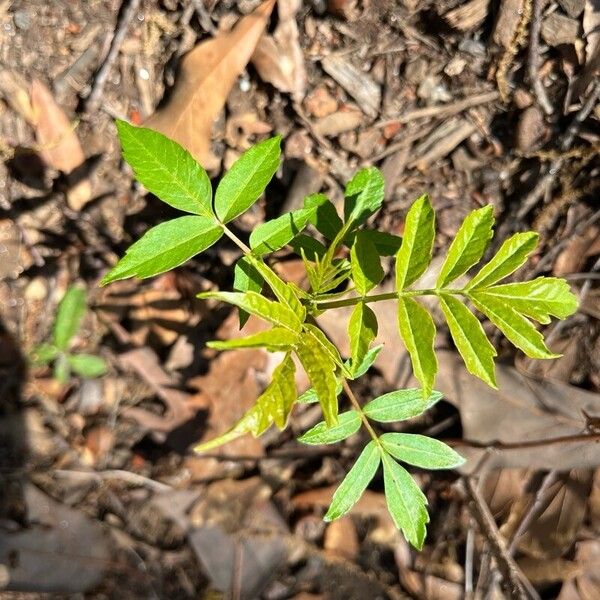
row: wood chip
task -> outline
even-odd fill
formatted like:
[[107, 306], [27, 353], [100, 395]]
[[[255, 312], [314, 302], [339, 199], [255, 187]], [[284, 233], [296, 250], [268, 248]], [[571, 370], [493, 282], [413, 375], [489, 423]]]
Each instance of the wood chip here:
[[569, 17], [575, 18], [579, 16], [583, 11], [586, 4], [586, 0], [558, 0], [558, 2], [563, 9]]
[[471, 0], [471, 1], [461, 5], [447, 12], [444, 16], [449, 25], [461, 31], [470, 31], [476, 29], [484, 20], [488, 13], [489, 0]]
[[578, 38], [579, 24], [577, 20], [556, 13], [552, 13], [546, 17], [542, 23], [541, 31], [541, 35], [545, 42], [551, 46], [555, 47], [564, 44], [574, 44]]
[[493, 37], [494, 42], [505, 48], [510, 46], [514, 35], [518, 26], [521, 16], [521, 10], [522, 0], [502, 0], [496, 21], [494, 26]]
[[438, 160], [444, 157], [454, 150], [458, 145], [476, 131], [476, 126], [465, 119], [452, 119], [441, 124], [415, 151], [418, 157], [409, 164], [409, 167], [415, 167], [422, 171]]
[[369, 116], [374, 117], [378, 114], [381, 101], [381, 89], [372, 79], [368, 74], [360, 70], [356, 67], [344, 56], [331, 55], [324, 58], [321, 62], [324, 70], [343, 88], [356, 100], [363, 112]]
[[348, 131], [354, 130], [362, 124], [363, 118], [363, 112], [356, 110], [349, 110], [345, 111], [339, 111], [318, 120], [314, 125], [314, 130], [318, 135], [329, 136], [335, 136]]

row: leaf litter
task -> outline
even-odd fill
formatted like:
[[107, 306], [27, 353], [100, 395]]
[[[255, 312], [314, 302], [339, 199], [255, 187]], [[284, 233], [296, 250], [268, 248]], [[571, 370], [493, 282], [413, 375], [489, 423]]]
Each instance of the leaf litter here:
[[[461, 35], [446, 43], [447, 38], [424, 27], [423, 14], [416, 3], [402, 3], [399, 21], [387, 17], [377, 23], [377, 32], [384, 41], [388, 32], [392, 32], [396, 46], [386, 46], [375, 38], [369, 38], [366, 26], [368, 20], [356, 3], [332, 2], [330, 9], [336, 16], [317, 14], [317, 8], [298, 12], [292, 21], [298, 31], [298, 41], [292, 31], [289, 40], [280, 37], [279, 55], [269, 57], [281, 79], [254, 72], [254, 65], [241, 77], [240, 86], [245, 88], [249, 82], [251, 88], [248, 94], [254, 120], [241, 121], [247, 129], [236, 138], [237, 126], [232, 120], [235, 113], [235, 94], [239, 95], [235, 82], [255, 51], [240, 45], [247, 57], [242, 67], [236, 67], [236, 75], [228, 78], [233, 82], [229, 87], [231, 91], [216, 95], [215, 104], [209, 107], [211, 114], [200, 130], [204, 139], [199, 145], [216, 166], [215, 157], [222, 154], [219, 145], [223, 141], [236, 152], [267, 132], [267, 126], [275, 133], [290, 131], [292, 135], [301, 135], [311, 143], [304, 142], [294, 159], [323, 173], [335, 172], [338, 168], [352, 170], [357, 160], [372, 160], [372, 153], [357, 154], [357, 139], [370, 136], [385, 140], [378, 146], [396, 159], [394, 152], [407, 152], [415, 165], [428, 168], [419, 174], [412, 166], [402, 167], [390, 192], [390, 208], [381, 216], [390, 231], [400, 232], [402, 215], [409, 201], [426, 185], [432, 189], [432, 196], [443, 199], [447, 206], [440, 218], [444, 221], [444, 231], [456, 231], [454, 221], [465, 207], [488, 201], [490, 195], [497, 203], [498, 211], [510, 210], [520, 199], [525, 174], [529, 174], [532, 163], [537, 165], [537, 156], [524, 162], [512, 154], [512, 141], [501, 137], [503, 148], [496, 137], [496, 124], [487, 118], [490, 113], [506, 120], [507, 114], [491, 103], [479, 110], [468, 109], [461, 114], [461, 130], [455, 131], [446, 125], [443, 117], [435, 117], [438, 110], [445, 110], [444, 100], [439, 104], [433, 95], [427, 99], [417, 96], [418, 79], [413, 81], [409, 77], [414, 57], [424, 58], [426, 70], [441, 72], [451, 58], [459, 74], [454, 76], [454, 84], [441, 76], [449, 93], [460, 98], [463, 90], [473, 89], [471, 86], [488, 85], [482, 73], [495, 66], [491, 54], [483, 63], [481, 49], [478, 47], [478, 39], [485, 43], [495, 20], [510, 14], [510, 2], [503, 2], [496, 12], [489, 9], [483, 26], [474, 24], [480, 18], [482, 2], [473, 2], [473, 24], [463, 19], [456, 3], [449, 8], [454, 9], [451, 20], [456, 26], [473, 27], [474, 35], [482, 38], [464, 39]], [[33, 444], [37, 438], [42, 456], [61, 458], [63, 469], [67, 460], [68, 468], [82, 469], [73, 461], [73, 453], [60, 457], [60, 440], [65, 446], [77, 447], [84, 439], [94, 448], [97, 423], [107, 423], [106, 430], [113, 436], [113, 448], [105, 453], [106, 468], [123, 468], [144, 478], [144, 475], [182, 487], [204, 490], [204, 482], [214, 477], [230, 476], [247, 477], [248, 474], [259, 472], [271, 482], [275, 472], [279, 486], [274, 504], [287, 517], [289, 494], [319, 492], [298, 506], [296, 516], [286, 519], [293, 528], [296, 519], [316, 523], [330, 501], [335, 484], [349, 467], [357, 449], [350, 441], [344, 446], [341, 456], [299, 453], [293, 440], [284, 440], [276, 451], [288, 452], [289, 459], [275, 459], [275, 467], [263, 458], [262, 441], [249, 461], [240, 461], [235, 457], [223, 462], [220, 458], [204, 459], [203, 466], [212, 461], [212, 468], [201, 467], [198, 457], [173, 455], [156, 441], [169, 437], [169, 428], [182, 435], [176, 422], [170, 420], [171, 411], [162, 414], [164, 400], [157, 402], [156, 391], [148, 392], [146, 380], [138, 371], [122, 370], [115, 362], [121, 384], [117, 402], [108, 402], [106, 414], [103, 407], [89, 415], [80, 415], [71, 389], [58, 393], [35, 392], [34, 402], [27, 410], [37, 416]], [[525, 469], [513, 471], [513, 465], [544, 468], [549, 462], [561, 467], [595, 466], [595, 454], [578, 445], [579, 441], [510, 449], [501, 445], [540, 441], [595, 432], [597, 378], [586, 374], [585, 357], [594, 346], [593, 329], [586, 330], [585, 337], [577, 319], [566, 333], [580, 346], [583, 358], [574, 370], [568, 365], [559, 373], [563, 382], [537, 381], [509, 366], [512, 355], [504, 355], [506, 364], [501, 367], [499, 377], [511, 382], [510, 393], [499, 395], [489, 390], [485, 393], [462, 378], [457, 356], [453, 353], [444, 354], [440, 386], [456, 408], [439, 403], [433, 422], [415, 422], [410, 430], [418, 432], [430, 426], [442, 426], [440, 419], [449, 414], [450, 430], [442, 430], [439, 437], [460, 442], [462, 438], [493, 449], [473, 447], [468, 451], [473, 453], [469, 465], [475, 460], [484, 471], [495, 466], [508, 467], [508, 470], [493, 471], [486, 477], [511, 473], [511, 479], [526, 480], [529, 477]], [[219, 249], [206, 263], [196, 260], [192, 268], [184, 267], [177, 278], [177, 288], [165, 293], [168, 302], [161, 302], [160, 289], [157, 291], [141, 285], [147, 292], [155, 292], [136, 305], [121, 306], [106, 339], [110, 345], [119, 327], [138, 334], [129, 342], [153, 349], [155, 355], [147, 360], [148, 372], [160, 381], [161, 394], [181, 393], [180, 404], [193, 410], [181, 414], [199, 413], [201, 417], [194, 432], [194, 442], [200, 437], [211, 437], [227, 426], [236, 417], [219, 419], [211, 408], [227, 404], [231, 409], [239, 411], [238, 397], [251, 402], [265, 385], [265, 373], [273, 366], [264, 362], [264, 356], [222, 360], [207, 353], [200, 357], [197, 352], [180, 362], [175, 375], [164, 367], [178, 331], [200, 329], [200, 335], [190, 338], [192, 347], [202, 347], [206, 339], [213, 339], [218, 325], [212, 315], [204, 313], [194, 306], [186, 289], [210, 289], [210, 282], [223, 282], [217, 263], [228, 260], [228, 248]], [[435, 508], [439, 519], [448, 522], [445, 529], [439, 535], [450, 540], [449, 556], [426, 555], [429, 562], [424, 568], [406, 546], [404, 557], [395, 554], [398, 572], [393, 567], [382, 569], [377, 559], [372, 571], [393, 582], [396, 593], [399, 589], [397, 581], [414, 595], [431, 596], [436, 593], [460, 598], [464, 589], [462, 566], [452, 554], [456, 549], [460, 555], [468, 523], [455, 510], [461, 507], [453, 486], [445, 486], [438, 480], [419, 479], [430, 499], [439, 500]], [[78, 124], [71, 91], [67, 93], [63, 110], [66, 116], [69, 131], [74, 132], [83, 142], [86, 154], [93, 152], [92, 148], [103, 150], [115, 145], [105, 110], [121, 112], [135, 121], [138, 98], [128, 65], [137, 51], [147, 54], [141, 62], [135, 56], [138, 67], [151, 57], [159, 75], [173, 45], [179, 42], [166, 31], [177, 31], [168, 27], [156, 37], [153, 33], [142, 44], [133, 44], [121, 52], [122, 63], [113, 69], [119, 77], [107, 82], [107, 104], [102, 107], [98, 120], [102, 127], [91, 135], [86, 123]], [[580, 99], [584, 100], [590, 73], [595, 73], [596, 37], [593, 25], [593, 3], [586, 3], [585, 13], [570, 18], [580, 19], [581, 31], [587, 32], [576, 43], [574, 51], [560, 56], [553, 48], [543, 50], [547, 70], [542, 76], [546, 86], [554, 86], [553, 91], [562, 89], [565, 78], [573, 88], [573, 104], [561, 118], [567, 122]], [[163, 218], [152, 214], [152, 200], [144, 200], [136, 191], [131, 192], [129, 176], [114, 176], [116, 168], [106, 169], [111, 185], [117, 181], [117, 201], [113, 197], [99, 207], [106, 220], [93, 221], [99, 230], [109, 230], [115, 241], [134, 237], [149, 224], [151, 226]], [[564, 583], [561, 596], [570, 597], [594, 597], [596, 563], [593, 548], [586, 548], [591, 543], [583, 538], [594, 520], [585, 516], [581, 518], [586, 503], [578, 502], [576, 512], [579, 526], [573, 521], [561, 545], [548, 544], [548, 551], [560, 552], [562, 547], [568, 546], [559, 560], [576, 562], [577, 571], [564, 567]], [[327, 113], [343, 122], [335, 128], [311, 128], [312, 124], [297, 120], [287, 95], [290, 94], [295, 75], [281, 67], [289, 52], [295, 52], [297, 40], [304, 56], [307, 68], [306, 90], [309, 93], [319, 85], [325, 85], [335, 102], [328, 102]], [[359, 533], [360, 565], [352, 565], [357, 571], [370, 559], [367, 541], [385, 546], [388, 543], [401, 547], [394, 535], [394, 528], [377, 525], [386, 516], [384, 501], [376, 480], [366, 499], [378, 508], [360, 509], [351, 522]], [[398, 352], [398, 340], [395, 333], [395, 316], [383, 312], [379, 319], [381, 340], [387, 343], [378, 365], [369, 382], [373, 389], [378, 387], [386, 392], [403, 379], [402, 366], [407, 357]], [[95, 261], [107, 251], [98, 241], [84, 238], [86, 246], [77, 241], [79, 232], [67, 243], [67, 256], [57, 263], [49, 261], [52, 269], [57, 268], [61, 281], [81, 268], [84, 273], [97, 272]], [[135, 486], [122, 480], [110, 481], [109, 516], [105, 520], [114, 531], [122, 532], [122, 525], [113, 525], [127, 515], [114, 516], [119, 513], [118, 503], [132, 505], [132, 496], [153, 496], [139, 481]], [[576, 200], [559, 217], [549, 239], [555, 234], [558, 247], [563, 240], [573, 239], [570, 222], [581, 220], [582, 224], [590, 216], [585, 212], [585, 201]], [[65, 27], [55, 29], [67, 32], [61, 53], [54, 53], [54, 57], [63, 56], [77, 64], [76, 45], [71, 40], [80, 41], [84, 29], [76, 11], [65, 21]], [[192, 598], [204, 585], [194, 578], [198, 568], [194, 556], [190, 562], [183, 558], [175, 578], [177, 590], [187, 589]], [[0, 11], [0, 19], [7, 16], [18, 36], [33, 36], [36, 23], [28, 10]], [[353, 67], [350, 80], [337, 74], [339, 81], [319, 71], [325, 55], [337, 53]], [[293, 563], [289, 571], [297, 573], [308, 565], [303, 575], [298, 575], [305, 589], [321, 595], [325, 586], [315, 574], [319, 572], [312, 562]], [[197, 21], [213, 25], [219, 19], [222, 32], [230, 29], [234, 19], [228, 7], [205, 7]], [[83, 492], [87, 486], [68, 486], [64, 482], [57, 487], [63, 497], [85, 504], [88, 514], [95, 514], [99, 504], [94, 495], [86, 498]], [[177, 28], [181, 16], [182, 28], [197, 28], [194, 9], [165, 8], [174, 4], [165, 2], [156, 12], [173, 20]], [[159, 550], [155, 557], [142, 553], [150, 571], [149, 578], [166, 582], [169, 585], [169, 564]], [[435, 132], [433, 143], [424, 143], [413, 127], [422, 117], [406, 121], [401, 118], [415, 110], [428, 109], [427, 123]], [[521, 70], [515, 69], [512, 73], [516, 87], [514, 108], [515, 119], [523, 108], [535, 100], [521, 77]], [[566, 272], [579, 277], [594, 265], [586, 254], [570, 247]], [[478, 165], [464, 175], [454, 175], [450, 180], [449, 163], [459, 159], [457, 151], [465, 152]], [[2, 142], [22, 141], [23, 126], [4, 126], [7, 113], [10, 115], [13, 105], [18, 105], [18, 98], [8, 111], [3, 111]], [[363, 86], [382, 94], [376, 110], [356, 106], [356, 101], [367, 102], [357, 91]], [[159, 419], [153, 422], [159, 435], [126, 414], [135, 403], [147, 416]], [[510, 506], [520, 493], [512, 483], [504, 483], [502, 476], [498, 485], [503, 488], [502, 503]], [[26, 82], [46, 73], [64, 72], [39, 55], [41, 67], [38, 73], [26, 72]], [[30, 251], [26, 230], [23, 238], [20, 222], [11, 221], [23, 256]], [[507, 178], [482, 176], [482, 166], [497, 174], [508, 165], [509, 155], [512, 167]], [[576, 144], [594, 143], [594, 131], [588, 122]], [[317, 462], [322, 467], [313, 482], [306, 477], [306, 461]], [[282, 196], [264, 204], [267, 214], [277, 213], [280, 199], [285, 201], [286, 190], [281, 192]], [[244, 439], [237, 450], [238, 455], [252, 455], [251, 438]], [[110, 22], [111, 14], [103, 5], [91, 21]], [[185, 311], [177, 314], [169, 308], [169, 301], [177, 302], [180, 299], [188, 304]], [[564, 498], [565, 490], [558, 483], [546, 500], [552, 505], [552, 498]], [[334, 195], [339, 194], [339, 184], [328, 174], [325, 184]], [[154, 90], [154, 102], [160, 98], [153, 72], [148, 73], [150, 90]], [[385, 126], [385, 138], [378, 134], [378, 122], [372, 123], [373, 118], [394, 122]], [[8, 306], [11, 300], [19, 300], [19, 295], [1, 295], [10, 315], [17, 314]], [[452, 144], [445, 144], [440, 152], [436, 145], [449, 131], [452, 133]], [[301, 598], [304, 593], [298, 587], [286, 586], [288, 596]], [[139, 428], [151, 433], [150, 440], [138, 445]], [[335, 548], [335, 530], [327, 534], [322, 543]], [[542, 548], [549, 538], [537, 529], [537, 549]], [[182, 527], [189, 527], [190, 507], [183, 511]], [[584, 499], [587, 489], [572, 488], [570, 492], [575, 500], [579, 493]], [[443, 19], [449, 14], [447, 7], [431, 9]], [[271, 583], [275, 587], [266, 589], [276, 598], [281, 580]], [[588, 319], [594, 319], [593, 304], [585, 303]], [[3, 374], [15, 372], [3, 366], [12, 364], [5, 358], [1, 363]], [[358, 585], [348, 572], [337, 590], [350, 581]], [[245, 15], [259, 3], [243, 3]], [[561, 513], [552, 509], [552, 524], [561, 519]], [[278, 23], [285, 22], [285, 15], [278, 5]], [[21, 185], [11, 181], [15, 194], [21, 194]], [[229, 497], [244, 494], [234, 485]], [[279, 25], [266, 34], [275, 40]], [[251, 229], [253, 221], [241, 222], [242, 229]], [[153, 565], [162, 562], [164, 568], [159, 575]], [[440, 335], [437, 344], [448, 345], [448, 339]], [[372, 390], [363, 390], [365, 401], [372, 397]], [[553, 9], [562, 14], [568, 2]], [[192, 384], [199, 371], [202, 385]], [[34, 29], [20, 29], [27, 26], [27, 19], [34, 23]], [[397, 48], [398, 44], [408, 44], [409, 52]], [[203, 413], [211, 422], [209, 429], [202, 420]], [[372, 13], [379, 16], [377, 3], [372, 4]], [[18, 70], [27, 69], [26, 62], [16, 64]], [[224, 504], [217, 502], [214, 511], [218, 514]], [[294, 101], [303, 95], [298, 85]], [[27, 112], [27, 102], [15, 113]], [[223, 136], [223, 122], [228, 127], [228, 137]], [[289, 174], [284, 171], [282, 185], [286, 185]], [[274, 445], [274, 438], [266, 436], [267, 445]], [[136, 548], [136, 541], [127, 538], [126, 543]], [[132, 26], [132, 39], [141, 32]], [[235, 569], [235, 561], [221, 564]], [[480, 538], [476, 536], [476, 552], [479, 553]], [[28, 145], [37, 145], [38, 141], [25, 139]], [[183, 469], [171, 465], [180, 459]], [[357, 115], [353, 119], [344, 119], [346, 113]], [[36, 390], [44, 390], [41, 377]], [[512, 30], [504, 43], [510, 46]], [[174, 93], [181, 82], [175, 77]], [[167, 71], [165, 79], [169, 84], [172, 75]], [[308, 136], [328, 135], [327, 140]], [[223, 337], [232, 336], [232, 331], [223, 331]], [[146, 201], [149, 207], [142, 212], [140, 209]], [[480, 410], [487, 418], [477, 419]], [[84, 206], [83, 215], [88, 218], [88, 209]], [[592, 233], [589, 248], [595, 246]], [[61, 251], [58, 248], [51, 248], [57, 256]], [[101, 338], [89, 340], [93, 346]], [[265, 34], [264, 25], [257, 39]], [[57, 573], [63, 571], [63, 566], [58, 564]], [[14, 280], [12, 269], [7, 279]], [[593, 288], [588, 300], [594, 300]], [[119, 254], [120, 248], [108, 249]], [[572, 58], [577, 53], [580, 64]], [[134, 73], [138, 79], [147, 75]], [[551, 137], [547, 147], [554, 147]], [[560, 110], [560, 101], [556, 102], [556, 110]], [[95, 282], [86, 281], [91, 289]], [[104, 336], [103, 325], [97, 325]], [[547, 191], [549, 198], [556, 190]], [[463, 135], [468, 135], [463, 141], [458, 141]], [[568, 482], [575, 474], [564, 478]], [[216, 33], [217, 39], [226, 34]], [[270, 83], [265, 87], [262, 78]], [[28, 83], [24, 88], [29, 96]], [[452, 575], [452, 568], [460, 573]], [[536, 584], [543, 590], [544, 583]], [[88, 203], [94, 212], [94, 203]], [[119, 348], [117, 355], [126, 349]], [[370, 110], [375, 117], [368, 116]]]

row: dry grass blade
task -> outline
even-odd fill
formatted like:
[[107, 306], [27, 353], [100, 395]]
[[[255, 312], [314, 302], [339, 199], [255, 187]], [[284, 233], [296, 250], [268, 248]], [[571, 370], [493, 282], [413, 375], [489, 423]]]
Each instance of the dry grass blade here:
[[211, 134], [213, 122], [222, 109], [229, 93], [236, 80], [248, 63], [265, 28], [276, 0], [267, 0], [252, 13], [239, 21], [231, 32], [221, 33], [213, 39], [198, 45], [183, 58], [177, 83], [168, 103], [147, 120], [146, 126], [159, 131], [175, 140], [189, 150], [192, 154], [207, 170], [218, 168], [219, 160], [211, 151]]

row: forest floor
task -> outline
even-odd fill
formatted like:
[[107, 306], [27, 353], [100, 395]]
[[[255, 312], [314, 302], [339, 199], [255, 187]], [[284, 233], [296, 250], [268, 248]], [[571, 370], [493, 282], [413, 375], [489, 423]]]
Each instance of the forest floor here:
[[[596, 0], [277, 0], [88, 0], [84, 1], [0, 0], [0, 591], [3, 598], [146, 598], [319, 599], [600, 598], [600, 177], [600, 3]], [[531, 362], [498, 338], [500, 392], [466, 375], [443, 325], [439, 327], [440, 373], [436, 386], [446, 399], [402, 429], [451, 441], [469, 460], [459, 471], [415, 474], [430, 503], [431, 521], [423, 552], [414, 552], [396, 530], [386, 510], [382, 480], [377, 478], [350, 515], [327, 525], [322, 519], [333, 491], [357, 456], [360, 440], [309, 449], [295, 439], [320, 418], [308, 404], [295, 412], [288, 431], [243, 438], [206, 457], [192, 453], [193, 446], [228, 429], [258, 397], [274, 364], [262, 349], [222, 354], [206, 348], [206, 340], [238, 336], [236, 313], [194, 298], [199, 291], [230, 288], [238, 249], [226, 240], [174, 271], [151, 279], [119, 281], [101, 289], [98, 282], [131, 243], [151, 227], [177, 214], [138, 185], [122, 157], [114, 123], [117, 118], [158, 128], [189, 148], [216, 180], [252, 143], [274, 134], [282, 135], [283, 163], [263, 198], [234, 224], [242, 239], [266, 219], [300, 207], [305, 195], [322, 190], [339, 206], [345, 183], [361, 165], [378, 165], [386, 178], [385, 201], [377, 226], [400, 236], [410, 202], [427, 191], [438, 216], [435, 261], [442, 258], [462, 219], [473, 209], [492, 203], [497, 221], [494, 248], [514, 232], [534, 229], [540, 233], [539, 249], [519, 277], [565, 276], [581, 300], [579, 312], [565, 321], [541, 327], [559, 360]], [[103, 357], [109, 368], [103, 377], [56, 382], [50, 369], [29, 364], [32, 348], [49, 340], [58, 303], [73, 282], [86, 286], [88, 309], [73, 348]], [[357, 393], [361, 401], [408, 384], [407, 363], [392, 305], [383, 318], [379, 339], [386, 347]], [[298, 282], [299, 257], [280, 252], [281, 276]], [[325, 319], [327, 333], [346, 351], [345, 319]], [[520, 584], [507, 592], [507, 573]], [[177, 119], [184, 106], [193, 121]]]

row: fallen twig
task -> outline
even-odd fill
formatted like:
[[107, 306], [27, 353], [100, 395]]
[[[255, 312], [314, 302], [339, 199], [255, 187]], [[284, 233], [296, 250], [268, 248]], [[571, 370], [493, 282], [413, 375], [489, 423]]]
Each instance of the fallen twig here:
[[522, 600], [527, 600], [528, 596], [517, 565], [507, 550], [505, 542], [500, 533], [488, 506], [471, 478], [464, 478], [463, 482], [471, 512], [481, 531], [489, 544], [491, 551], [502, 577], [501, 583], [504, 590], [511, 599]]
[[167, 492], [172, 491], [172, 487], [139, 474], [123, 470], [118, 469], [102, 471], [83, 471], [58, 469], [52, 473], [60, 477], [75, 477], [100, 481], [111, 479], [116, 479], [121, 480], [135, 486], [145, 487], [157, 492]]
[[528, 75], [535, 95], [540, 105], [546, 114], [549, 115], [553, 113], [553, 107], [549, 100], [542, 82], [539, 76], [539, 41], [541, 25], [542, 0], [533, 0], [532, 15], [530, 29], [528, 52]]
[[88, 113], [97, 110], [101, 101], [108, 76], [123, 43], [132, 18], [139, 8], [141, 0], [123, 0], [124, 3], [111, 44], [110, 49], [103, 63], [97, 71], [92, 87], [91, 91], [86, 100], [84, 106], [84, 110]]
[[439, 117], [445, 117], [459, 113], [469, 108], [494, 101], [499, 97], [499, 91], [490, 91], [474, 95], [452, 103], [426, 107], [407, 112], [393, 119], [381, 120], [374, 125], [379, 128], [391, 125], [407, 123], [420, 118]]

